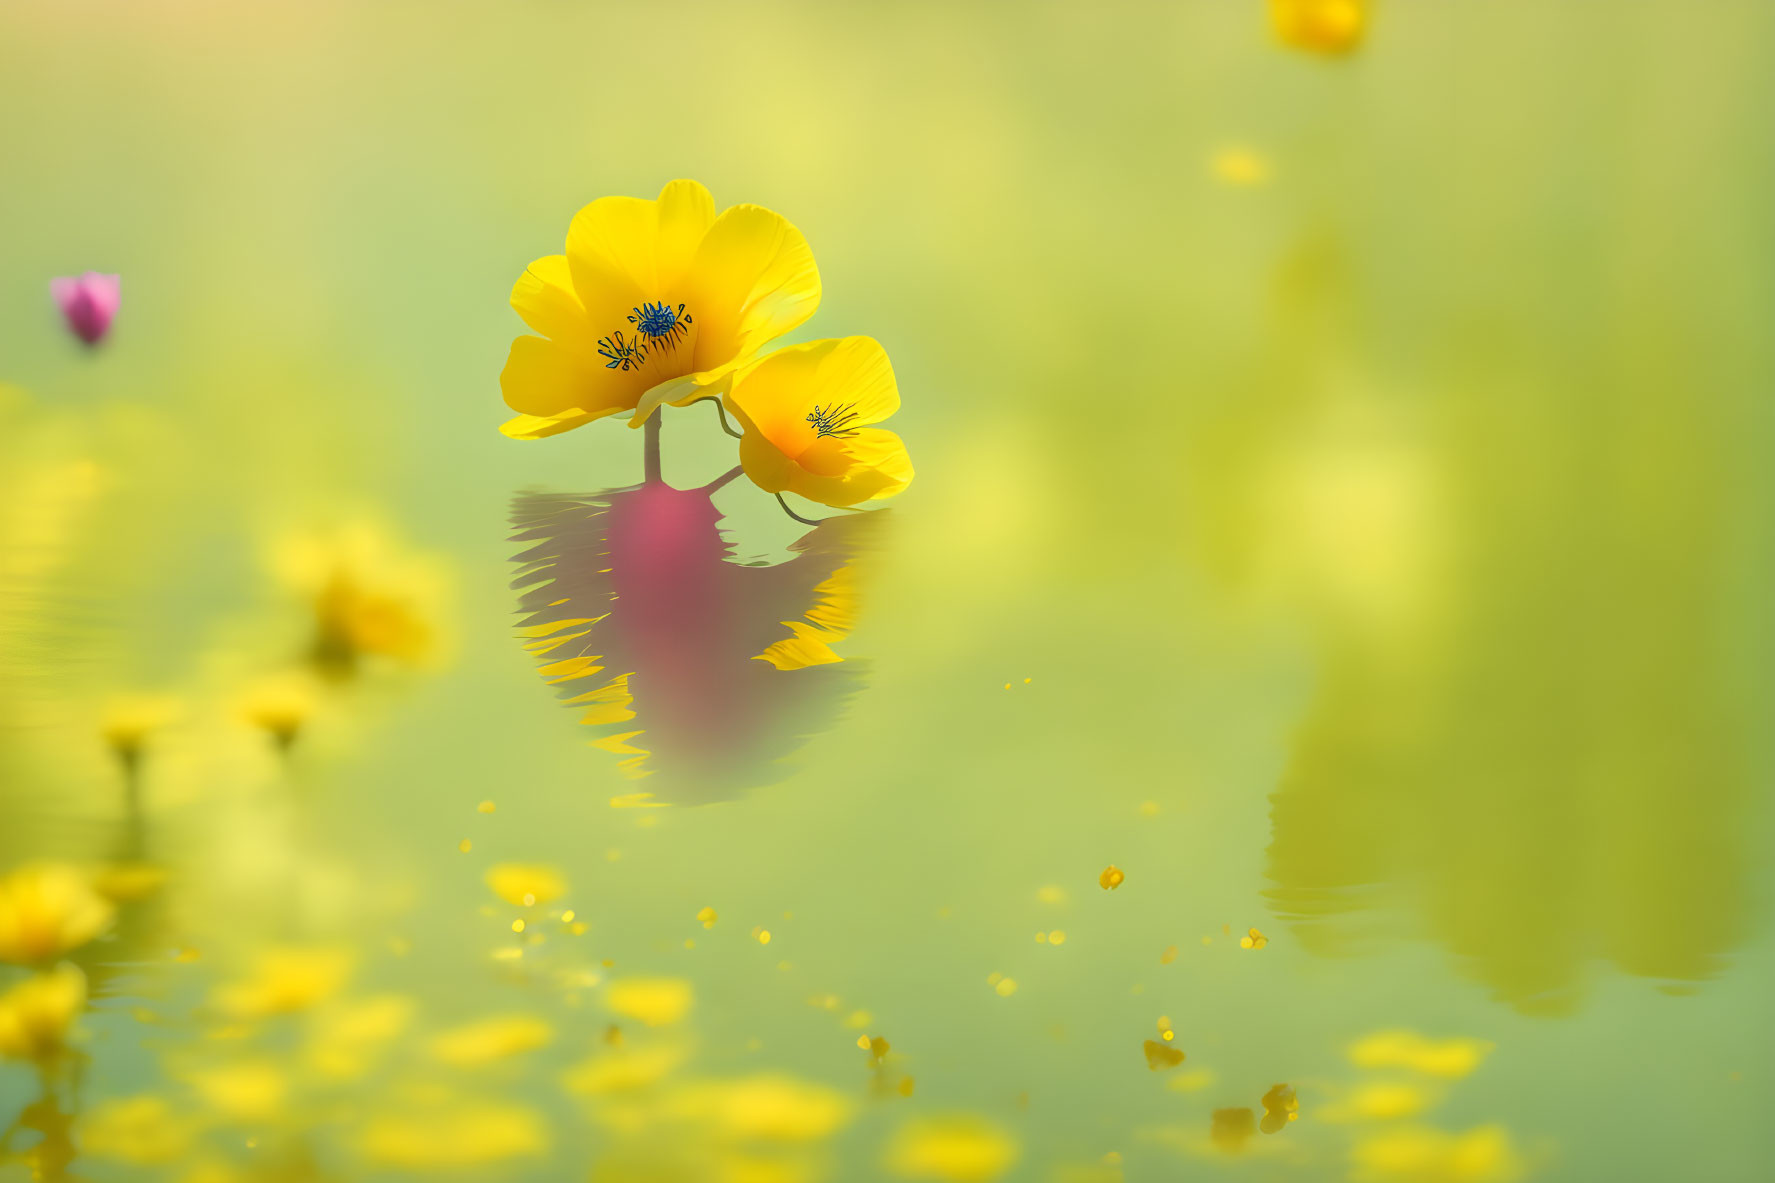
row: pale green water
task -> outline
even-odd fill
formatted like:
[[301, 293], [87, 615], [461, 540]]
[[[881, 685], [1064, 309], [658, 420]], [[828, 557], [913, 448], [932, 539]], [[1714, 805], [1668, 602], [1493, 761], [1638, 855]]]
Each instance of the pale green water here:
[[[48, 1071], [1, 1061], [0, 1178], [406, 1178], [382, 1133], [412, 1124], [459, 1178], [763, 1180], [895, 1178], [887, 1148], [910, 1121], [970, 1114], [1017, 1154], [1004, 1179], [1752, 1180], [1770, 1157], [1769, 670], [1771, 16], [1756, 4], [1389, 4], [1355, 58], [1320, 62], [1271, 43], [1258, 4], [867, 6], [313, 5], [246, 15], [205, 3], [10, 5], [0, 18], [0, 553], [0, 861], [149, 859], [170, 877], [75, 956], [95, 995], [72, 1050]], [[893, 355], [917, 479], [866, 538], [813, 547], [819, 575], [851, 556], [860, 608], [838, 665], [780, 673], [725, 648], [687, 677], [794, 756], [703, 805], [612, 810], [611, 799], [644, 790], [544, 686], [519, 640], [514, 496], [597, 494], [641, 479], [641, 434], [609, 421], [531, 444], [498, 435], [510, 283], [596, 195], [653, 192], [677, 175], [785, 213], [812, 241], [826, 294], [797, 339], [868, 332]], [[240, 718], [241, 697], [312, 644], [312, 606], [277, 566], [289, 538], [377, 522], [436, 633], [426, 658], [327, 687], [286, 764]], [[349, 976], [269, 1018], [227, 993], [266, 946], [334, 951]], [[144, 692], [180, 700], [144, 758], [138, 830], [99, 731], [109, 699]], [[124, 276], [114, 336], [89, 356], [61, 332], [45, 283], [90, 267]], [[785, 563], [803, 532], [742, 479], [715, 497], [736, 559]], [[729, 468], [733, 445], [701, 406], [667, 416], [663, 475], [689, 489]], [[1350, 1045], [1390, 1028], [1492, 1047], [1473, 1064], [1360, 1065]], [[464, 1065], [433, 1043], [440, 1032], [504, 1014], [541, 1020], [540, 1046]], [[1300, 1117], [1230, 1153], [1209, 1139], [1212, 1110], [1248, 1107], [1286, 1081]], [[687, 1013], [655, 1030], [611, 1010], [610, 982], [639, 977], [689, 982]], [[506, 860], [558, 867], [566, 894], [533, 910], [498, 901], [482, 876]], [[326, 1025], [385, 995], [411, 1011], [330, 1060]], [[718, 594], [767, 639], [805, 608], [789, 592]], [[116, 1136], [120, 1101], [159, 1098], [158, 1145]], [[1232, 147], [1268, 162], [1264, 184], [1228, 184], [1211, 163]], [[1162, 1015], [1188, 1061], [1148, 1070]], [[759, 1076], [799, 1081], [789, 1101], [759, 1101]], [[858, 1034], [892, 1043], [876, 1068]]]

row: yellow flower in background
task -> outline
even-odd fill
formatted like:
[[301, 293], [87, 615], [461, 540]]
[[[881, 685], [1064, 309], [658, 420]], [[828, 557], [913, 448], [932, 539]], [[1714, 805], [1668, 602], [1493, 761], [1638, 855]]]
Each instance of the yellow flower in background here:
[[1287, 45], [1309, 51], [1332, 55], [1349, 53], [1361, 43], [1367, 20], [1367, 0], [1269, 0], [1271, 23], [1276, 36]]
[[89, 876], [71, 865], [56, 863], [35, 863], [22, 866], [0, 878], [0, 961], [27, 965], [48, 961], [87, 943], [109, 926], [114, 914], [113, 906], [96, 891]]
[[827, 506], [844, 507], [893, 496], [910, 484], [914, 474], [905, 446], [894, 432], [872, 426], [893, 414], [901, 402], [886, 351], [870, 337], [851, 337], [823, 340], [785, 348], [738, 373], [725, 400], [741, 422], [740, 460], [749, 479], [769, 493], [791, 492]]
[[773, 1074], [719, 1082], [696, 1082], [676, 1091], [667, 1106], [678, 1117], [691, 1119], [718, 1136], [735, 1139], [786, 1142], [816, 1141], [830, 1136], [850, 1118], [852, 1106], [848, 1098], [830, 1087]]
[[312, 680], [301, 674], [293, 673], [256, 681], [245, 690], [239, 699], [238, 712], [243, 721], [266, 734], [280, 751], [286, 751], [292, 746], [319, 705], [317, 689]]
[[1434, 1040], [1408, 1030], [1374, 1032], [1352, 1044], [1348, 1050], [1348, 1058], [1353, 1065], [1367, 1069], [1405, 1068], [1431, 1076], [1449, 1079], [1463, 1078], [1476, 1070], [1495, 1046], [1485, 1041], [1459, 1037], [1442, 1040]]
[[168, 1163], [185, 1158], [195, 1132], [195, 1121], [177, 1112], [164, 1098], [153, 1095], [139, 1095], [102, 1102], [79, 1124], [79, 1143], [83, 1152], [94, 1157], [140, 1165]]
[[545, 905], [561, 897], [567, 890], [566, 880], [558, 870], [547, 865], [506, 863], [494, 866], [487, 871], [484, 881], [495, 894], [513, 906], [528, 907]]
[[890, 1171], [906, 1177], [939, 1179], [957, 1183], [986, 1183], [1001, 1176], [1018, 1159], [1018, 1146], [1006, 1132], [976, 1116], [918, 1119], [903, 1126], [889, 1147], [885, 1163]]
[[237, 1018], [260, 1018], [306, 1010], [326, 1000], [339, 990], [351, 972], [353, 959], [349, 951], [333, 948], [288, 948], [268, 950], [259, 956], [252, 973], [239, 981], [218, 985], [212, 998], [219, 1009]]
[[820, 279], [811, 250], [802, 234], [782, 216], [756, 205], [733, 205], [717, 216], [711, 194], [697, 181], [668, 182], [656, 201], [613, 195], [584, 206], [570, 224], [565, 253], [535, 260], [512, 288], [511, 305], [538, 335], [515, 339], [500, 380], [506, 404], [519, 415], [501, 427], [509, 437], [531, 439], [552, 435], [612, 414], [632, 410], [637, 425], [662, 403], [683, 404], [721, 386], [734, 368], [749, 361], [766, 343], [808, 320], [820, 302]]
[[648, 1026], [663, 1026], [678, 1022], [690, 1009], [693, 999], [691, 982], [681, 979], [630, 978], [610, 981], [605, 994], [606, 1007], [612, 1012], [641, 1022]]
[[192, 1073], [188, 1079], [199, 1097], [217, 1113], [229, 1119], [251, 1122], [272, 1117], [284, 1108], [289, 1092], [289, 1078], [276, 1064], [262, 1060], [249, 1060], [202, 1069]]
[[31, 977], [0, 996], [0, 1057], [28, 1060], [43, 1060], [51, 1057], [63, 1047], [74, 1019], [84, 1007], [87, 995], [86, 979], [79, 967], [64, 964], [49, 972]]
[[1378, 1133], [1361, 1140], [1352, 1148], [1350, 1178], [1358, 1183], [1510, 1183], [1523, 1177], [1526, 1167], [1507, 1130], [1494, 1124], [1458, 1134], [1427, 1128], [1414, 1128]]
[[150, 736], [175, 722], [182, 713], [182, 704], [173, 697], [142, 695], [116, 698], [107, 705], [100, 726], [100, 734], [107, 747], [128, 767], [133, 768], [145, 750]]
[[442, 571], [431, 558], [408, 552], [380, 528], [368, 522], [357, 522], [337, 530], [285, 537], [274, 550], [273, 565], [283, 581], [309, 600], [315, 622], [308, 655], [316, 671], [334, 679], [356, 674], [367, 659], [378, 658], [409, 666], [422, 665], [437, 655], [446, 581]]
[[407, 1028], [416, 1009], [416, 1002], [410, 997], [390, 994], [345, 1003], [316, 1015], [304, 1048], [309, 1067], [319, 1074], [336, 1079], [351, 1079], [362, 1075], [373, 1066], [381, 1050]]
[[546, 1046], [554, 1037], [552, 1026], [532, 1015], [511, 1015], [490, 1018], [442, 1032], [432, 1039], [429, 1046], [430, 1056], [443, 1063], [460, 1067], [480, 1066]]
[[430, 1168], [485, 1165], [514, 1158], [544, 1154], [550, 1141], [541, 1118], [529, 1109], [489, 1103], [445, 1105], [416, 1115], [391, 1114], [374, 1117], [366, 1124], [361, 1139], [362, 1154], [374, 1164], [405, 1168]]

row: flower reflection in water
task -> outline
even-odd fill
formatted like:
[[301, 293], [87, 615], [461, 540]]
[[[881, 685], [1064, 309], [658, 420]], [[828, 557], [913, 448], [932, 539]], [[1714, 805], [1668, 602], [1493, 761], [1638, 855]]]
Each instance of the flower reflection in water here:
[[852, 628], [857, 604], [858, 565], [880, 544], [884, 513], [840, 515], [824, 520], [792, 545], [793, 558], [772, 566], [741, 564], [719, 528], [722, 516], [711, 498], [731, 475], [710, 485], [681, 491], [659, 481], [591, 494], [521, 493], [513, 504], [514, 540], [528, 545], [517, 557], [521, 636], [540, 664], [539, 672], [600, 736], [594, 744], [619, 756], [625, 775], [645, 779], [659, 801], [705, 802], [782, 776], [781, 760], [836, 719], [847, 699], [861, 688], [866, 671], [831, 649]]

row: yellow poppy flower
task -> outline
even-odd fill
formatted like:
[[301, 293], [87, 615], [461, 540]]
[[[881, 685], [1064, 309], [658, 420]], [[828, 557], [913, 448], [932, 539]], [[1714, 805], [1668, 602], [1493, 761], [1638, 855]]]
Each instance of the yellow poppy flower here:
[[26, 965], [46, 961], [85, 944], [109, 926], [113, 916], [112, 904], [96, 892], [88, 875], [67, 864], [39, 863], [21, 867], [0, 878], [0, 961]]
[[637, 426], [663, 401], [682, 405], [718, 387], [768, 342], [804, 322], [818, 306], [822, 287], [812, 253], [803, 235], [782, 216], [756, 205], [733, 205], [717, 216], [710, 192], [696, 181], [678, 180], [665, 185], [656, 201], [620, 196], [602, 197], [583, 208], [571, 222], [564, 253], [535, 260], [514, 285], [510, 304], [538, 335], [514, 340], [500, 382], [505, 401], [519, 415], [501, 427], [509, 437], [531, 439], [552, 435], [618, 412], [633, 410]]
[[30, 978], [0, 996], [0, 1056], [19, 1059], [42, 1060], [51, 1057], [63, 1046], [69, 1027], [86, 1002], [87, 986], [83, 973], [72, 964], [63, 964], [53, 971]]
[[907, 451], [896, 433], [872, 426], [897, 411], [900, 401], [891, 365], [880, 344], [865, 336], [817, 341], [782, 349], [737, 374], [726, 399], [741, 424], [740, 460], [749, 479], [769, 493], [791, 492], [828, 506], [845, 507], [898, 494], [911, 482], [914, 474]]
[[1367, 18], [1367, 0], [1269, 0], [1272, 27], [1279, 40], [1293, 47], [1324, 54], [1343, 54], [1353, 51], [1361, 42]]

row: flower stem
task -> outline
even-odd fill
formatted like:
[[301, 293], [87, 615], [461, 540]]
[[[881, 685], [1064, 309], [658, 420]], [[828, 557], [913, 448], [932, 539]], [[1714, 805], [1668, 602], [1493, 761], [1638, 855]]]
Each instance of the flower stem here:
[[704, 491], [711, 495], [718, 491], [743, 473], [743, 465], [737, 465], [715, 480], [704, 487]]
[[644, 481], [649, 484], [660, 482], [661, 476], [660, 441], [662, 413], [657, 408], [644, 422]]
[[775, 496], [783, 510], [791, 519], [800, 523], [811, 526], [819, 526], [824, 519], [815, 520], [802, 517], [791, 510], [779, 491]]

